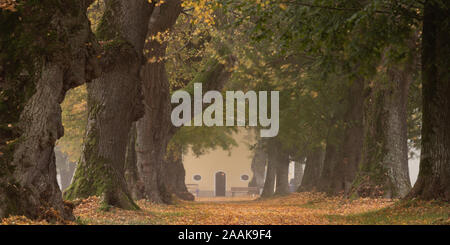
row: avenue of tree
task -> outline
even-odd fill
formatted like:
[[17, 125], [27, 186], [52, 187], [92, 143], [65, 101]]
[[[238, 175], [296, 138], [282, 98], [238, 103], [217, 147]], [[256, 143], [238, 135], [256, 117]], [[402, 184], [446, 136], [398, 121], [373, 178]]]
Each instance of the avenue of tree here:
[[[450, 8], [445, 0], [346, 0], [342, 1], [322, 0], [208, 0], [65, 0], [21, 1], [0, 0], [0, 218], [12, 215], [24, 215], [32, 219], [49, 218], [49, 210], [68, 220], [74, 219], [70, 200], [99, 195], [105, 207], [113, 206], [125, 209], [139, 209], [134, 200], [146, 199], [156, 203], [171, 204], [177, 198], [194, 200], [186, 188], [182, 154], [189, 149], [198, 155], [219, 147], [228, 150], [234, 146], [235, 127], [174, 127], [170, 120], [172, 92], [182, 90], [193, 93], [193, 83], [202, 83], [203, 90], [280, 91], [280, 132], [275, 138], [254, 138], [251, 185], [263, 188], [262, 197], [289, 194], [289, 163], [296, 162], [294, 184], [298, 191], [317, 191], [350, 197], [380, 197], [450, 201]], [[420, 149], [420, 168], [417, 182], [411, 187], [408, 165], [409, 156]], [[57, 181], [57, 173], [60, 178], [61, 191]]]

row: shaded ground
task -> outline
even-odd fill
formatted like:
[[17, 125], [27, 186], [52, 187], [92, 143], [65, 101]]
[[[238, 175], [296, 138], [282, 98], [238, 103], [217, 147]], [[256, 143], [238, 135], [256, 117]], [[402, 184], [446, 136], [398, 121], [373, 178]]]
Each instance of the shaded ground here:
[[[129, 211], [101, 206], [99, 197], [92, 197], [81, 201], [74, 211], [78, 218], [76, 224], [185, 224], [190, 225], [205, 224], [228, 225], [290, 225], [297, 224], [301, 225], [318, 224], [450, 224], [450, 204], [446, 203], [412, 201], [408, 202], [396, 202], [385, 199], [362, 199], [350, 200], [337, 197], [330, 198], [318, 193], [297, 193], [283, 197], [279, 197], [262, 200], [254, 200], [250, 197], [222, 198], [202, 198], [195, 202], [180, 202], [175, 205], [156, 205], [144, 200], [138, 201], [138, 205], [142, 207], [140, 211]], [[17, 223], [26, 223], [26, 219], [21, 221], [17, 216], [3, 221], [3, 223], [13, 223], [15, 218]]]

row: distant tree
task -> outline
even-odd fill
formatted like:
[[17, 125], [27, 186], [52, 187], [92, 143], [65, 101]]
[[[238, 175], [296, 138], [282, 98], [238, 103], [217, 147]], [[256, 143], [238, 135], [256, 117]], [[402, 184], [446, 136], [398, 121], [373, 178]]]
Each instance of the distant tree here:
[[[322, 177], [329, 176], [341, 179], [334, 184], [325, 183], [324, 188], [333, 193], [345, 191], [360, 195], [381, 195], [393, 197], [403, 197], [407, 192], [409, 182], [407, 164], [408, 155], [407, 140], [407, 103], [409, 85], [414, 81], [415, 71], [414, 64], [417, 39], [415, 35], [420, 28], [421, 3], [414, 1], [373, 1], [363, 3], [351, 0], [338, 2], [327, 0], [311, 2], [289, 2], [281, 3], [277, 1], [262, 2], [226, 1], [228, 7], [237, 9], [236, 13], [243, 16], [239, 25], [247, 25], [246, 18], [251, 20], [254, 28], [249, 29], [253, 42], [276, 47], [276, 51], [265, 55], [266, 59], [281, 56], [277, 59], [292, 65], [303, 64], [301, 68], [297, 67], [300, 88], [307, 88], [316, 93], [314, 103], [307, 103], [298, 96], [294, 100], [300, 113], [290, 117], [290, 123], [284, 125], [284, 129], [293, 122], [298, 123], [289, 130], [284, 130], [287, 134], [286, 141], [296, 145], [299, 150], [305, 151], [304, 146], [309, 145], [313, 148], [324, 141], [333, 142], [333, 147], [327, 147], [331, 152], [334, 147], [338, 156], [325, 163], [324, 169], [327, 173]], [[361, 115], [354, 118], [336, 118], [347, 110], [354, 110], [345, 96], [348, 92], [340, 92], [335, 96], [330, 96], [330, 88], [317, 91], [317, 84], [335, 83], [340, 88], [351, 90], [351, 86], [356, 82], [363, 82], [364, 93], [359, 93], [359, 99], [356, 108], [362, 108]], [[327, 136], [320, 133], [327, 132], [334, 119], [336, 127], [347, 128], [344, 132], [350, 133], [350, 127], [354, 127], [353, 133], [361, 133], [354, 138], [363, 138], [361, 157], [358, 149], [349, 149], [349, 141], [356, 142], [350, 135], [341, 136], [346, 140], [326, 140]], [[317, 140], [301, 140], [301, 123], [306, 121], [319, 131], [311, 132]], [[346, 181], [342, 184], [342, 178], [332, 174], [334, 166], [341, 165], [351, 159]], [[302, 112], [313, 108], [326, 107], [325, 113], [316, 110], [311, 113], [320, 117], [307, 115]], [[292, 83], [291, 79], [285, 79], [288, 72], [284, 71], [284, 79], [280, 84]], [[379, 104], [375, 104], [374, 96], [380, 96]], [[361, 124], [347, 120], [362, 119]], [[363, 189], [372, 190], [367, 193], [357, 191]], [[382, 121], [386, 127], [376, 127]], [[320, 100], [325, 94], [328, 100]], [[349, 125], [362, 125], [363, 132], [360, 127]], [[252, 20], [251, 16], [261, 16]], [[381, 187], [382, 193], [376, 190]], [[357, 175], [359, 181], [354, 181]]]
[[254, 147], [254, 154], [252, 159], [251, 168], [253, 175], [252, 179], [249, 183], [249, 187], [257, 187], [258, 189], [259, 190], [263, 188], [264, 184], [266, 167], [267, 163], [267, 154], [260, 140]]
[[64, 129], [64, 136], [58, 140], [56, 144], [60, 149], [63, 153], [67, 154], [70, 160], [74, 162], [78, 161], [81, 155], [87, 120], [87, 93], [86, 86], [82, 85], [67, 92], [66, 97], [61, 105], [62, 109], [62, 122]]
[[61, 191], [64, 191], [71, 183], [76, 166], [76, 163], [71, 161], [69, 155], [60, 151], [58, 147], [55, 147], [55, 156], [56, 168], [57, 174], [60, 178], [59, 184]]
[[304, 173], [301, 185], [298, 189], [298, 191], [316, 191], [318, 186], [322, 170], [324, 157], [324, 152], [322, 148], [318, 147], [318, 148], [314, 149], [309, 153], [307, 154], [305, 166]]
[[305, 159], [297, 159], [294, 163], [294, 176], [293, 181], [292, 183], [295, 188], [295, 190], [297, 190], [301, 183], [303, 178], [304, 172], [303, 164], [304, 160]]
[[276, 154], [274, 154], [275, 149], [271, 148], [266, 148], [268, 156], [267, 167], [263, 190], [260, 197], [264, 198], [273, 196], [275, 191], [276, 177], [276, 161], [274, 155]]

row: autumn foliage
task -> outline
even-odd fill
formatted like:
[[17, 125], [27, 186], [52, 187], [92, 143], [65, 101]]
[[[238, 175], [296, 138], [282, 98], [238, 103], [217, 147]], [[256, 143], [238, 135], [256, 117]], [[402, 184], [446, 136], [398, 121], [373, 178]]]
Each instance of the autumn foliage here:
[[8, 10], [13, 12], [17, 10], [16, 9], [17, 4], [15, 0], [0, 0], [0, 9]]
[[[98, 196], [75, 201], [76, 206], [74, 212], [78, 221], [69, 223], [58, 220], [52, 222], [58, 224], [115, 224], [158, 224], [181, 225], [302, 225], [361, 224], [450, 224], [450, 205], [436, 202], [412, 201], [407, 202], [380, 198], [362, 198], [353, 200], [341, 197], [328, 197], [321, 193], [302, 192], [304, 193], [295, 193], [288, 196], [265, 199], [258, 199], [254, 197], [214, 198], [200, 198], [195, 202], [188, 202], [180, 201], [174, 205], [164, 205], [156, 204], [143, 200], [137, 202], [141, 210], [133, 211], [104, 206]], [[44, 220], [32, 221], [20, 215], [1, 220], [3, 224], [13, 225], [18, 224], [50, 224]]]

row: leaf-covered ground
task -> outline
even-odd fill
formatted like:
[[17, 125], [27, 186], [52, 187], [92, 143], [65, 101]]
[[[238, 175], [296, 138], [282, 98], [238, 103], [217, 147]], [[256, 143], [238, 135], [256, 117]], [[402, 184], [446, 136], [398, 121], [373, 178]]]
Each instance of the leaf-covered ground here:
[[[106, 212], [99, 198], [93, 197], [81, 201], [74, 210], [77, 220], [74, 224], [179, 224], [194, 225], [201, 224], [232, 225], [266, 225], [270, 224], [279, 225], [341, 224], [450, 224], [450, 204], [446, 203], [414, 201], [402, 202], [383, 199], [372, 199], [366, 198], [351, 200], [338, 197], [328, 197], [319, 193], [296, 193], [288, 196], [278, 197], [262, 200], [247, 197], [225, 198], [202, 198], [195, 202], [180, 202], [174, 205], [158, 205], [142, 200], [137, 203], [142, 209], [138, 211], [128, 211], [115, 208], [111, 208]], [[24, 224], [29, 222], [21, 216], [3, 220], [3, 224], [20, 223]]]

